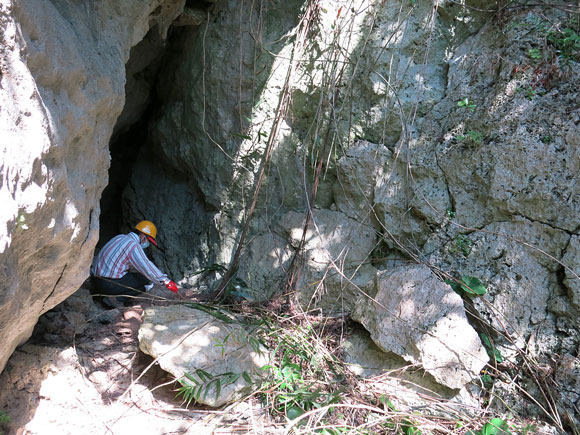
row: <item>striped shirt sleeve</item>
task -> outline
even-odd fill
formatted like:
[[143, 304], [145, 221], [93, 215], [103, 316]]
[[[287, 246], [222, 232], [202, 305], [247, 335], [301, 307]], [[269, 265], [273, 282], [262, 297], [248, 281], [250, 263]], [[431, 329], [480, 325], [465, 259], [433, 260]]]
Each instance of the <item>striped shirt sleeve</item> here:
[[139, 244], [135, 244], [131, 250], [129, 255], [130, 263], [135, 269], [152, 281], [163, 284], [169, 280], [168, 276], [165, 274], [148, 259], [143, 249]]

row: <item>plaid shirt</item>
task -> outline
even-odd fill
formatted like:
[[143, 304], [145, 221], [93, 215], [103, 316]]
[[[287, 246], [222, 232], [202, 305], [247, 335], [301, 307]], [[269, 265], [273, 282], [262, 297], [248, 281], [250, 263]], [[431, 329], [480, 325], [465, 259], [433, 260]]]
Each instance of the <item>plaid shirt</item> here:
[[133, 233], [117, 235], [108, 242], [100, 251], [93, 265], [92, 269], [93, 275], [100, 277], [116, 279], [123, 277], [129, 270], [130, 266], [135, 269], [151, 281], [163, 284], [169, 281], [168, 276], [159, 270], [147, 257], [139, 242], [139, 236]]

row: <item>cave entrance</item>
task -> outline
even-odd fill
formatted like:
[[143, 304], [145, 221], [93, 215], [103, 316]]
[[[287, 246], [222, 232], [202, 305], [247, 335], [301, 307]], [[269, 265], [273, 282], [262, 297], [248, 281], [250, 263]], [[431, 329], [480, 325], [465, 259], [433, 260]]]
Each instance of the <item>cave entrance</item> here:
[[99, 248], [116, 235], [127, 230], [126, 223], [123, 214], [123, 193], [130, 182], [134, 166], [142, 146], [147, 142], [148, 126], [153, 117], [157, 99], [155, 92], [155, 87], [167, 50], [170, 45], [169, 37], [165, 40], [160, 38], [158, 26], [152, 28], [141, 42], [131, 49], [130, 57], [126, 65], [125, 105], [114, 129], [109, 145], [111, 162], [109, 170], [109, 181], [101, 196], [100, 206], [101, 210], [100, 221]]

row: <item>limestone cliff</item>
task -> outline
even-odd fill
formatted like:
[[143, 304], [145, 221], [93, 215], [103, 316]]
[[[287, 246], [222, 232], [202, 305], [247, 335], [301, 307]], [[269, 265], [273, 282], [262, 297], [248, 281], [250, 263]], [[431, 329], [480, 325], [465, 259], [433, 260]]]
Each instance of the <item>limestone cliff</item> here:
[[[216, 284], [216, 276], [197, 272], [217, 263], [227, 267], [238, 244], [262, 165], [266, 170], [236, 276], [246, 298], [265, 299], [279, 291], [291, 276], [303, 307], [351, 313], [370, 330], [381, 346], [427, 368], [441, 356], [423, 338], [445, 326], [457, 331], [456, 317], [469, 331], [471, 358], [458, 358], [468, 369], [458, 381], [433, 368], [435, 378], [459, 389], [486, 361], [481, 333], [495, 342], [492, 349], [518, 362], [523, 350], [548, 364], [553, 353], [574, 360], [578, 352], [580, 189], [578, 184], [580, 132], [578, 29], [573, 15], [564, 7], [540, 6], [524, 0], [509, 3], [474, 0], [455, 2], [394, 1], [286, 1], [243, 6], [236, 0], [222, 0], [208, 4], [205, 16], [198, 14], [194, 26], [174, 28], [150, 93], [155, 97], [142, 122], [143, 140], [129, 169], [121, 203], [125, 225], [145, 217], [157, 223], [166, 253], [155, 252], [155, 261], [178, 281], [206, 290]], [[0, 323], [3, 363], [15, 346], [27, 338], [37, 317], [76, 289], [87, 273], [98, 230], [99, 198], [107, 182], [108, 143], [114, 128], [123, 129], [136, 119], [128, 108], [118, 122], [124, 103], [125, 66], [131, 49], [156, 24], [162, 38], [185, 2], [113, 1], [90, 6], [58, 2], [2, 2], [2, 158], [0, 192], [2, 199]], [[384, 311], [406, 307], [409, 301], [425, 305], [426, 315], [410, 326], [422, 334], [406, 334], [410, 324], [392, 320], [392, 337], [382, 337]], [[487, 287], [485, 297], [460, 301], [442, 282], [465, 276], [478, 278]], [[572, 393], [562, 396], [560, 405], [572, 410], [580, 398]], [[425, 301], [437, 293], [442, 314]], [[446, 348], [457, 336], [443, 333]], [[381, 303], [369, 303], [377, 293]], [[138, 107], [136, 98], [125, 107]]]
[[109, 162], [108, 144], [115, 124], [124, 104], [125, 67], [131, 47], [140, 41], [153, 25], [162, 33], [181, 11], [185, 0], [83, 2], [65, 1], [21, 1], [1, 1], [0, 6], [0, 124], [2, 154], [0, 158], [0, 332], [0, 370], [16, 346], [28, 339], [39, 316], [65, 299], [88, 277], [94, 247], [98, 240], [100, 195], [106, 185]]

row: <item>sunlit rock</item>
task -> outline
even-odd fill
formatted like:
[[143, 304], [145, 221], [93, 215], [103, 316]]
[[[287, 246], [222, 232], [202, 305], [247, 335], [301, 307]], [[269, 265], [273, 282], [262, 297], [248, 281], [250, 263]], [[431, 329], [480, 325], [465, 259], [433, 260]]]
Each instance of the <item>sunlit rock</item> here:
[[[260, 369], [269, 362], [268, 353], [253, 334], [251, 327], [245, 326], [234, 320], [226, 321], [198, 309], [177, 305], [179, 306], [160, 307], [147, 309], [139, 333], [139, 345], [141, 350], [155, 358], [160, 366], [178, 379], [188, 383], [195, 389], [193, 395], [198, 403], [202, 403], [215, 407], [234, 401], [259, 388], [262, 373]], [[196, 381], [186, 378], [186, 373], [193, 377]]]
[[426, 266], [409, 266], [398, 268], [391, 272], [378, 273], [376, 283], [377, 293], [374, 298], [365, 298], [358, 303], [353, 314], [353, 319], [361, 323], [370, 333], [373, 340], [382, 350], [395, 353], [410, 362], [420, 364], [424, 370], [432, 375], [438, 383], [454, 389], [459, 389], [478, 375], [489, 359], [476, 332], [468, 322], [461, 297], [454, 292], [451, 287], [440, 280]]

